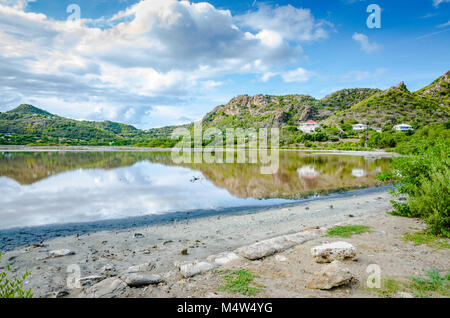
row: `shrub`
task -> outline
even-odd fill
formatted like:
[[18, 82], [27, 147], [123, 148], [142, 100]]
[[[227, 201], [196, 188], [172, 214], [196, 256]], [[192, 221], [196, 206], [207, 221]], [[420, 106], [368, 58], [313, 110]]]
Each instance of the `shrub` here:
[[442, 139], [437, 139], [432, 146], [423, 143], [417, 154], [396, 158], [393, 159], [391, 172], [380, 177], [381, 180], [392, 179], [394, 182], [394, 195], [408, 195], [407, 203], [392, 202], [395, 210], [392, 214], [411, 217], [421, 217], [429, 224], [431, 234], [450, 237], [450, 217], [448, 208], [450, 205], [450, 197], [449, 193], [450, 183], [450, 173], [449, 169], [450, 157], [450, 144], [448, 140]]
[[[18, 277], [10, 277], [9, 272], [12, 270], [8, 264], [6, 272], [0, 272], [0, 298], [32, 298], [33, 296], [31, 289], [24, 291], [23, 288], [23, 284], [25, 280], [31, 273], [27, 271], [23, 274]], [[0, 254], [0, 260], [1, 258], [1, 252]]]

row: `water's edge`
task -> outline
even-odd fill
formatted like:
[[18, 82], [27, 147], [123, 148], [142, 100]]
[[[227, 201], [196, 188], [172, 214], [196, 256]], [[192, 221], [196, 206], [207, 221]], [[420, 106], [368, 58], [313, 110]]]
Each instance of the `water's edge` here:
[[383, 186], [330, 194], [323, 196], [314, 197], [298, 200], [286, 203], [261, 206], [234, 207], [230, 208], [192, 210], [188, 211], [181, 211], [164, 214], [158, 214], [136, 217], [132, 217], [91, 222], [58, 224], [30, 227], [15, 228], [3, 230], [0, 230], [0, 251], [6, 252], [17, 248], [52, 239], [58, 237], [80, 235], [102, 231], [120, 231], [129, 229], [171, 223], [191, 219], [195, 219], [226, 214], [229, 215], [245, 215], [258, 213], [272, 209], [290, 207], [307, 202], [313, 201], [355, 196], [386, 191], [393, 186]]

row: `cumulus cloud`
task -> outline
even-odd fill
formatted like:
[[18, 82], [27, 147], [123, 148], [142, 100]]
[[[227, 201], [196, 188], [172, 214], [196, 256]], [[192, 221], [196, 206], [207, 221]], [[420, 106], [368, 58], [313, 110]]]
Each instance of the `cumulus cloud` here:
[[247, 13], [236, 18], [240, 25], [248, 27], [253, 30], [258, 30], [266, 34], [277, 34], [281, 39], [296, 42], [302, 42], [313, 41], [329, 37], [327, 29], [332, 28], [332, 24], [326, 21], [316, 21], [310, 10], [302, 8], [296, 8], [290, 5], [277, 7], [274, 8], [267, 5], [260, 5], [257, 11]]
[[[143, 0], [119, 12], [109, 19], [72, 21], [61, 21], [50, 19], [44, 14], [24, 11], [27, 0], [0, 0], [0, 84], [3, 89], [0, 110], [12, 108], [11, 103], [31, 102], [62, 115], [88, 119], [107, 119], [127, 122], [139, 126], [155, 105], [181, 105], [184, 98], [191, 98], [194, 93], [222, 85], [221, 81], [213, 78], [237, 73], [264, 74], [277, 67], [298, 61], [303, 55], [302, 42], [309, 42], [326, 38], [329, 25], [326, 21], [316, 21], [310, 10], [296, 8], [290, 5], [278, 7], [260, 6], [255, 10], [239, 16], [233, 16], [230, 11], [218, 9], [206, 2], [199, 3], [171, 0]], [[295, 73], [286, 77], [295, 80]], [[297, 74], [297, 79], [301, 79], [302, 74]]]
[[283, 74], [282, 75], [283, 80], [288, 83], [295, 82], [307, 82], [313, 75], [314, 77], [314, 72], [306, 70], [302, 68], [298, 68], [298, 69], [287, 72]]
[[378, 50], [380, 47], [377, 43], [373, 42], [370, 42], [367, 36], [363, 34], [354, 32], [352, 39], [360, 44], [362, 50], [369, 54], [374, 52]]

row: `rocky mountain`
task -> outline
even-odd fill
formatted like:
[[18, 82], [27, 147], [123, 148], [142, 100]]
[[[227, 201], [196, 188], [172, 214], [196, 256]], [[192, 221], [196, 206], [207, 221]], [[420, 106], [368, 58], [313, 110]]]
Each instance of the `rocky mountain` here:
[[432, 98], [437, 100], [440, 102], [441, 106], [445, 106], [450, 107], [450, 70], [447, 73], [437, 79], [429, 85], [419, 90], [415, 94], [418, 96], [425, 98]]
[[329, 124], [339, 122], [358, 122], [380, 127], [389, 123], [393, 124], [404, 123], [420, 126], [429, 124], [447, 122], [450, 118], [450, 72], [448, 72], [428, 86], [415, 92], [410, 92], [403, 81], [384, 91], [379, 92], [345, 110], [339, 111], [325, 120], [324, 123]]
[[450, 71], [426, 87], [416, 92], [410, 92], [403, 82], [386, 90], [363, 88], [340, 90], [319, 100], [307, 95], [293, 95], [279, 96], [263, 95], [249, 96], [245, 95], [236, 97], [226, 104], [218, 106], [203, 118], [203, 124], [208, 127], [240, 127], [244, 128], [253, 127], [278, 127], [296, 125], [300, 122], [308, 120], [321, 121], [326, 124], [359, 122], [381, 127], [387, 123], [409, 123], [417, 126], [448, 121], [450, 117]]
[[325, 119], [339, 110], [348, 108], [357, 103], [378, 92], [380, 90], [362, 88], [360, 89], [348, 89], [342, 90], [327, 96], [321, 100], [316, 99], [308, 95], [287, 95], [283, 96], [263, 95], [250, 96], [246, 95], [234, 97], [230, 102], [225, 105], [220, 105], [215, 108], [203, 118], [203, 124], [209, 127], [211, 126], [219, 128], [232, 127], [239, 127], [244, 128], [253, 127], [257, 128], [264, 127], [279, 127], [291, 125], [297, 125], [299, 122], [309, 120], [320, 120]]

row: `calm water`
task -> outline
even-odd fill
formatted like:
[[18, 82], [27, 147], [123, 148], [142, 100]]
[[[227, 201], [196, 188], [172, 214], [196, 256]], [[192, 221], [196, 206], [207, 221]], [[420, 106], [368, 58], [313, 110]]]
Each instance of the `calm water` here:
[[377, 185], [374, 175], [387, 169], [390, 159], [366, 159], [362, 157], [329, 155], [312, 155], [296, 152], [281, 152], [279, 172], [272, 175], [262, 175], [258, 164], [194, 164], [178, 165], [174, 164], [169, 153], [119, 152], [48, 152], [34, 153], [0, 153], [0, 229], [70, 223], [89, 222], [189, 211], [278, 204], [320, 193], [332, 192], [344, 188]]

